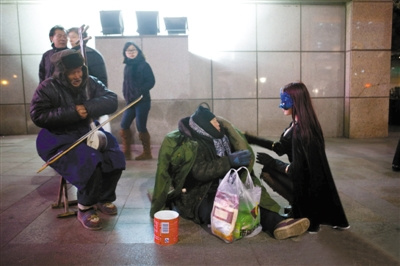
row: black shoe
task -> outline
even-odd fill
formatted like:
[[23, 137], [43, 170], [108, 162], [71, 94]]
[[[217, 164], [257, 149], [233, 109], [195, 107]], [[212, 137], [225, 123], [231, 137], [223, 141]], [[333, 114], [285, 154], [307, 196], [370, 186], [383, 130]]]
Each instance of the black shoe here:
[[287, 214], [291, 213], [292, 211], [292, 206], [290, 205], [286, 206], [284, 208], [284, 213]]
[[279, 215], [285, 219], [292, 218], [293, 218], [292, 206], [290, 205], [286, 206], [283, 209], [283, 214], [281, 214]]
[[281, 214], [279, 215], [285, 219], [292, 218], [293, 218], [293, 212], [291, 211], [288, 213]]
[[320, 225], [315, 226], [314, 224], [312, 227], [311, 225], [308, 229], [308, 233], [311, 234], [317, 234], [320, 230]]
[[392, 164], [392, 170], [396, 172], [399, 172], [400, 170], [400, 166], [398, 165]]

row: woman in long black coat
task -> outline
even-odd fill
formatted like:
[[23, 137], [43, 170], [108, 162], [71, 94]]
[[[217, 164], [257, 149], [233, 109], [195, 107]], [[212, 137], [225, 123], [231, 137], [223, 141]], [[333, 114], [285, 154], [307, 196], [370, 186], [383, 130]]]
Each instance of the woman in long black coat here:
[[258, 153], [256, 161], [264, 165], [261, 176], [272, 188], [289, 201], [292, 206], [292, 217], [306, 217], [311, 221], [309, 232], [318, 232], [321, 224], [330, 225], [336, 229], [349, 229], [349, 225], [336, 188], [325, 152], [325, 144], [322, 130], [313, 107], [307, 87], [301, 82], [287, 84], [281, 90], [281, 103], [279, 107], [283, 109], [284, 115], [291, 115], [292, 121], [282, 134], [279, 142], [275, 142], [246, 134], [249, 143], [258, 145], [274, 151], [279, 155], [287, 154], [290, 164], [285, 163], [264, 153]]

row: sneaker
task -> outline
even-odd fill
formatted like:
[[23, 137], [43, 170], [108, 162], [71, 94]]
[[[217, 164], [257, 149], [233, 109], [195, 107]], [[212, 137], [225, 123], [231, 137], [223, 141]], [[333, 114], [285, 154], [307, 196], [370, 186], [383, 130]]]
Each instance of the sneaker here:
[[117, 206], [112, 203], [108, 202], [106, 203], [97, 203], [96, 206], [97, 210], [98, 210], [105, 214], [110, 215], [117, 215], [118, 211]]
[[78, 219], [85, 228], [91, 230], [98, 230], [102, 229], [101, 224], [100, 218], [98, 216], [95, 210], [93, 208], [86, 211], [83, 211], [79, 210], [77, 215]]
[[292, 206], [290, 205], [286, 206], [284, 208], [284, 214], [287, 214], [292, 213]]
[[340, 230], [346, 230], [350, 228], [350, 225], [346, 226], [332, 226], [333, 229]]
[[321, 229], [320, 225], [315, 225], [317, 226], [313, 225], [315, 226], [310, 226], [308, 230], [308, 233], [311, 234], [317, 234], [320, 230]]
[[289, 218], [280, 222], [276, 227], [274, 231], [274, 237], [279, 240], [287, 239], [288, 238], [298, 236], [306, 232], [310, 225], [310, 221], [306, 218], [302, 218], [298, 219]]

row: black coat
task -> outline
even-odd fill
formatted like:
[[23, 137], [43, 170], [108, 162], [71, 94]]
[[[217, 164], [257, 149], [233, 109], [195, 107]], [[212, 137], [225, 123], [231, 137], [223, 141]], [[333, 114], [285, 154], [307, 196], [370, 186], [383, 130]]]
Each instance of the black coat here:
[[[87, 78], [89, 93], [89, 100], [86, 99], [85, 87], [87, 74], [86, 67], [83, 67], [84, 71], [84, 82], [79, 89], [73, 89], [68, 83], [64, 73], [56, 68], [52, 78], [47, 79], [40, 84], [34, 94], [31, 103], [30, 113], [32, 121], [38, 126], [43, 128], [38, 135], [36, 143], [39, 156], [45, 161], [47, 161], [59, 152], [64, 151], [71, 146], [77, 140], [90, 131], [90, 119], [115, 112], [118, 106], [117, 95], [113, 92], [107, 89], [104, 84], [92, 77]], [[104, 132], [107, 138], [107, 147], [101, 151], [89, 147], [84, 141], [64, 155], [58, 160], [50, 165], [54, 169], [67, 180], [79, 189], [84, 188], [89, 179], [98, 165], [100, 164], [102, 172], [106, 173], [114, 171], [116, 169], [125, 169], [125, 159], [114, 136], [107, 132]], [[88, 113], [88, 118], [83, 120], [76, 111], [75, 106], [83, 103]]]
[[293, 136], [300, 135], [293, 132], [299, 128], [295, 125], [285, 136], [281, 135], [281, 146], [278, 145], [280, 152], [286, 151], [291, 163], [289, 173], [292, 177], [293, 181], [294, 199], [292, 204], [293, 212], [295, 218], [307, 217], [311, 221], [310, 230], [315, 230], [321, 224], [344, 227], [348, 227], [348, 222], [337, 191], [326, 155], [324, 143], [312, 142], [308, 145], [303, 144], [302, 140]]
[[150, 93], [150, 89], [154, 88], [155, 82], [155, 78], [151, 67], [145, 60], [141, 59], [135, 59], [131, 60], [126, 60], [126, 65], [124, 69], [123, 94], [125, 100], [127, 104], [130, 103], [140, 97], [140, 95], [143, 95], [141, 102], [146, 102], [151, 100]]
[[55, 66], [51, 63], [50, 59], [52, 55], [60, 51], [67, 49], [67, 47], [63, 48], [54, 48], [45, 52], [42, 56], [42, 58], [39, 67], [39, 83], [52, 76], [53, 72], [54, 72]]

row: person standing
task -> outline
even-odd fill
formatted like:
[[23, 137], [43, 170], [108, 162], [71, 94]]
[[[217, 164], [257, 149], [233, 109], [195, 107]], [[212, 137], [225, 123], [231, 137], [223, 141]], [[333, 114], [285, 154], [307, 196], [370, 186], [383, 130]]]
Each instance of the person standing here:
[[292, 204], [292, 217], [307, 217], [311, 223], [308, 232], [313, 233], [318, 232], [321, 224], [330, 225], [335, 229], [343, 230], [350, 228], [336, 188], [325, 152], [325, 144], [322, 130], [313, 107], [307, 87], [301, 82], [285, 84], [280, 93], [281, 102], [280, 107], [285, 115], [292, 117], [292, 121], [282, 134], [278, 142], [256, 137], [246, 133], [245, 135], [250, 144], [255, 144], [276, 152], [280, 156], [287, 153], [289, 164], [274, 158], [265, 153], [257, 153], [257, 162], [263, 165], [261, 177], [272, 188]]
[[400, 138], [399, 141], [398, 141], [394, 157], [393, 156], [392, 166], [392, 170], [396, 172], [399, 172], [400, 170]]
[[[90, 131], [93, 118], [112, 113], [116, 111], [118, 107], [117, 95], [96, 79], [87, 75], [87, 68], [84, 64], [84, 59], [80, 53], [71, 49], [67, 49], [51, 56], [51, 62], [56, 66], [52, 77], [45, 80], [38, 86], [31, 101], [30, 116], [35, 125], [42, 128], [37, 137], [36, 144], [39, 156], [46, 162], [61, 152], [72, 146], [79, 139]], [[118, 213], [117, 206], [112, 203], [116, 200], [116, 190], [117, 184], [125, 167], [125, 159], [114, 136], [101, 128], [95, 133], [99, 138], [99, 147], [91, 147], [89, 142], [82, 142], [50, 165], [55, 170], [70, 183], [77, 187], [78, 213], [77, 218], [85, 228], [92, 230], [98, 230], [102, 229], [100, 217], [96, 213], [96, 209], [108, 215], [114, 215]]]
[[[95, 77], [101, 81], [107, 88], [108, 85], [108, 80], [105, 62], [103, 57], [100, 52], [95, 49], [85, 45], [86, 59], [89, 74]], [[80, 51], [80, 47], [79, 28], [77, 27], [73, 27], [69, 29], [68, 28], [67, 32], [71, 49]], [[85, 44], [88, 40], [88, 36], [86, 31], [82, 33], [82, 37], [85, 41], [86, 38]]]
[[50, 29], [49, 36], [52, 48], [44, 53], [42, 57], [41, 61], [39, 65], [39, 83], [52, 76], [54, 69], [54, 65], [52, 64], [50, 59], [52, 55], [60, 51], [67, 49], [67, 35], [65, 31], [64, 27], [60, 26], [61, 25], [56, 25]]
[[143, 96], [139, 103], [128, 109], [124, 112], [122, 117], [120, 134], [122, 141], [124, 154], [127, 160], [132, 159], [130, 147], [132, 138], [133, 138], [130, 127], [134, 119], [136, 118], [136, 127], [143, 146], [143, 150], [142, 154], [136, 157], [135, 160], [147, 160], [152, 158], [150, 143], [150, 135], [147, 128], [147, 122], [149, 113], [151, 106], [151, 101], [150, 90], [155, 86], [155, 78], [151, 66], [147, 63], [144, 55], [141, 49], [133, 42], [127, 42], [123, 48], [123, 53], [125, 68], [124, 68], [123, 91], [123, 95], [127, 105], [141, 96]]

